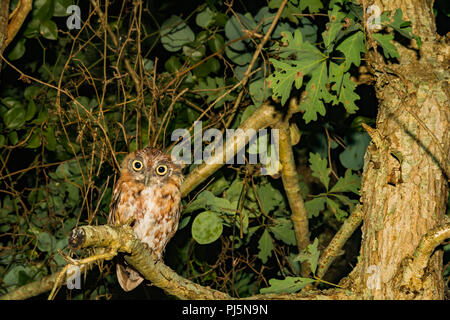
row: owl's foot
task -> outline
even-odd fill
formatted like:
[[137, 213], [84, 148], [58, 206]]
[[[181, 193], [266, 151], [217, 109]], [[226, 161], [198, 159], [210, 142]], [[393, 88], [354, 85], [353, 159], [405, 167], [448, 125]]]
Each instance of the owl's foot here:
[[162, 262], [162, 258], [161, 255], [154, 253], [156, 252], [151, 252], [152, 257], [155, 263], [160, 262]]
[[136, 221], [136, 219], [134, 217], [130, 217], [125, 223], [125, 225], [132, 227], [133, 227], [133, 226]]

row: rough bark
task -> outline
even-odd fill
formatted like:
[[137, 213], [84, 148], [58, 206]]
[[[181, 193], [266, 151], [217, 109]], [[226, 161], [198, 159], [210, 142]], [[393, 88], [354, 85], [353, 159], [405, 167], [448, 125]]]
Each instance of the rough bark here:
[[[6, 43], [8, 35], [8, 31], [9, 9], [9, 0], [2, 0], [0, 3], [0, 55], [2, 55], [4, 50], [6, 47]], [[0, 59], [0, 71], [1, 69], [2, 63], [2, 59]]]
[[390, 1], [378, 3], [383, 11], [401, 8], [404, 14], [404, 19], [412, 21], [413, 33], [421, 37], [423, 44], [419, 51], [396, 44], [400, 57], [398, 64], [391, 64], [385, 61], [376, 53], [368, 60], [377, 75], [376, 93], [380, 103], [376, 126], [371, 135], [373, 140], [366, 153], [361, 193], [361, 200], [363, 204], [363, 238], [359, 263], [351, 275], [354, 290], [361, 293], [363, 298], [386, 299], [444, 299], [444, 290], [442, 272], [442, 250], [437, 250], [432, 256], [422, 279], [422, 287], [411, 292], [411, 288], [400, 287], [395, 280], [403, 270], [402, 266], [414, 252], [423, 236], [432, 229], [443, 224], [448, 192], [446, 175], [450, 145], [448, 125], [449, 117], [448, 73], [445, 66], [449, 62], [448, 46], [436, 38], [431, 1]]

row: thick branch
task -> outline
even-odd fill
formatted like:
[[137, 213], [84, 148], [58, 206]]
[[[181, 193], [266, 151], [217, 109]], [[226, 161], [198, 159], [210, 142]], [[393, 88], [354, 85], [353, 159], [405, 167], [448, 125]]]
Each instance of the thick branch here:
[[[9, 9], [10, 1], [8, 0], [2, 0], [0, 3], [0, 54], [3, 54], [3, 52], [6, 47], [6, 42], [8, 35], [8, 27], [9, 13]], [[2, 61], [0, 58], [0, 69], [1, 71]]]
[[[291, 219], [293, 223], [299, 252], [304, 249], [309, 245], [309, 237], [308, 216], [301, 193], [299, 180], [293, 153], [289, 125], [289, 115], [283, 121], [278, 122], [276, 126], [279, 130], [279, 154], [280, 162], [282, 167], [281, 172], [283, 184], [291, 210]], [[293, 109], [296, 102], [292, 103], [290, 108]]]
[[362, 212], [361, 207], [362, 206], [358, 205], [349, 217], [345, 221], [342, 225], [340, 229], [335, 235], [327, 247], [323, 252], [320, 258], [318, 264], [317, 275], [320, 279], [325, 275], [328, 269], [332, 263], [339, 254], [342, 248], [349, 238], [362, 222]]
[[402, 285], [405, 286], [411, 290], [419, 290], [423, 282], [422, 278], [431, 256], [436, 247], [450, 237], [450, 223], [447, 223], [430, 231], [423, 237], [415, 251], [411, 260], [402, 271]]
[[58, 272], [57, 272], [50, 275], [43, 277], [40, 279], [31, 283], [22, 286], [2, 296], [0, 296], [0, 300], [23, 300], [46, 292], [51, 290], [54, 285], [59, 274]]
[[[210, 176], [223, 166], [227, 160], [226, 155], [235, 155], [237, 151], [244, 147], [253, 136], [241, 135], [236, 129], [236, 133], [229, 139], [226, 142], [225, 148], [216, 148], [215, 153], [209, 161], [211, 164], [204, 163], [192, 171], [186, 178], [181, 188], [182, 196], [184, 197]], [[259, 108], [247, 119], [240, 125], [239, 129], [245, 130], [254, 129], [256, 134], [258, 130], [274, 124], [280, 119], [280, 115], [272, 105], [264, 104]], [[235, 150], [235, 145], [237, 146]]]
[[[128, 253], [125, 258], [130, 265], [131, 265], [156, 286], [163, 289], [167, 293], [175, 296], [181, 299], [213, 299], [217, 300], [226, 299], [233, 299], [229, 295], [213, 289], [199, 285], [178, 275], [161, 261], [155, 261], [151, 254], [136, 236], [131, 228], [127, 226], [114, 227], [105, 225], [103, 226], [85, 226], [74, 229], [69, 237], [69, 245], [73, 248], [96, 247], [102, 247], [111, 248], [120, 252]], [[331, 290], [303, 292], [295, 294], [286, 294], [288, 293], [256, 295], [245, 299], [303, 299], [307, 300], [320, 299], [334, 299], [338, 300], [357, 299], [357, 297], [348, 291], [340, 289], [331, 289]], [[59, 273], [55, 273], [18, 289], [1, 297], [0, 300], [20, 299], [24, 299], [49, 291], [53, 286]]]
[[136, 236], [132, 229], [128, 226], [114, 227], [105, 225], [103, 226], [86, 226], [80, 227], [74, 230], [69, 238], [69, 245], [74, 248], [91, 247], [108, 247], [117, 248], [119, 252], [125, 252], [130, 254], [124, 257], [127, 262], [143, 275], [145, 279], [149, 280], [154, 285], [162, 289], [167, 293], [175, 296], [181, 299], [232, 299], [229, 295], [216, 290], [210, 289], [197, 284], [178, 275], [161, 261], [155, 261], [152, 256], [150, 251], [146, 248]]
[[28, 14], [32, 9], [32, 0], [20, 0], [17, 7], [13, 12], [8, 27], [8, 37], [5, 42], [5, 48], [10, 44], [20, 29]]

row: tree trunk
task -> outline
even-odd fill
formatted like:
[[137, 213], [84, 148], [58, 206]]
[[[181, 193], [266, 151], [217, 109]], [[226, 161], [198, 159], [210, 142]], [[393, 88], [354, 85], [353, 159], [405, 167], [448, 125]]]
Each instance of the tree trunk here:
[[444, 299], [443, 266], [443, 251], [438, 249], [432, 256], [423, 277], [421, 290], [413, 290], [399, 287], [397, 279], [407, 258], [412, 256], [422, 237], [431, 229], [443, 223], [448, 193], [446, 171], [448, 175], [449, 133], [448, 127], [449, 117], [448, 74], [445, 67], [449, 61], [449, 48], [436, 33], [431, 1], [423, 0], [385, 0], [376, 3], [382, 11], [402, 9], [404, 19], [412, 22], [413, 33], [421, 37], [423, 42], [420, 52], [413, 42], [409, 48], [397, 44], [400, 57], [398, 63], [388, 63], [378, 54], [373, 54], [368, 60], [377, 75], [376, 92], [379, 102], [379, 108], [375, 130], [371, 133], [372, 141], [366, 153], [361, 193], [363, 208], [362, 242], [359, 262], [349, 278], [354, 289], [367, 299]]

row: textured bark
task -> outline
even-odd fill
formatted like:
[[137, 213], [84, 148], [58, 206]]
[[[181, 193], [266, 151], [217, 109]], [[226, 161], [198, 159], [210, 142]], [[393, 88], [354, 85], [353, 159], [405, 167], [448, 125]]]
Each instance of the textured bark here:
[[[293, 223], [299, 253], [308, 246], [310, 242], [309, 237], [308, 216], [301, 193], [299, 180], [292, 149], [289, 125], [289, 120], [287, 119], [276, 125], [279, 130], [279, 136], [280, 162], [282, 167], [281, 172], [284, 189], [291, 209], [291, 219]], [[307, 264], [302, 262], [302, 275], [307, 277], [310, 272], [310, 267], [306, 268]]]
[[[8, 35], [8, 31], [9, 9], [9, 0], [2, 0], [0, 3], [0, 55], [2, 55], [4, 50], [6, 47], [6, 42]], [[1, 69], [2, 63], [2, 59], [0, 59], [0, 71]]]
[[401, 8], [404, 14], [404, 20], [412, 21], [413, 33], [420, 36], [423, 42], [420, 54], [415, 50], [396, 44], [400, 57], [398, 64], [389, 64], [377, 55], [372, 55], [369, 62], [377, 74], [376, 93], [380, 104], [375, 130], [371, 135], [373, 140], [366, 153], [364, 172], [361, 191], [361, 200], [363, 204], [363, 238], [359, 263], [351, 275], [354, 290], [361, 293], [363, 298], [386, 299], [444, 299], [444, 287], [442, 275], [442, 250], [436, 251], [430, 259], [427, 270], [422, 278], [422, 288], [400, 287], [396, 278], [401, 277], [402, 267], [414, 252], [423, 236], [432, 229], [443, 224], [448, 192], [446, 172], [450, 144], [448, 125], [449, 120], [448, 89], [448, 46], [436, 38], [431, 1], [390, 1], [378, 3], [383, 11]]

